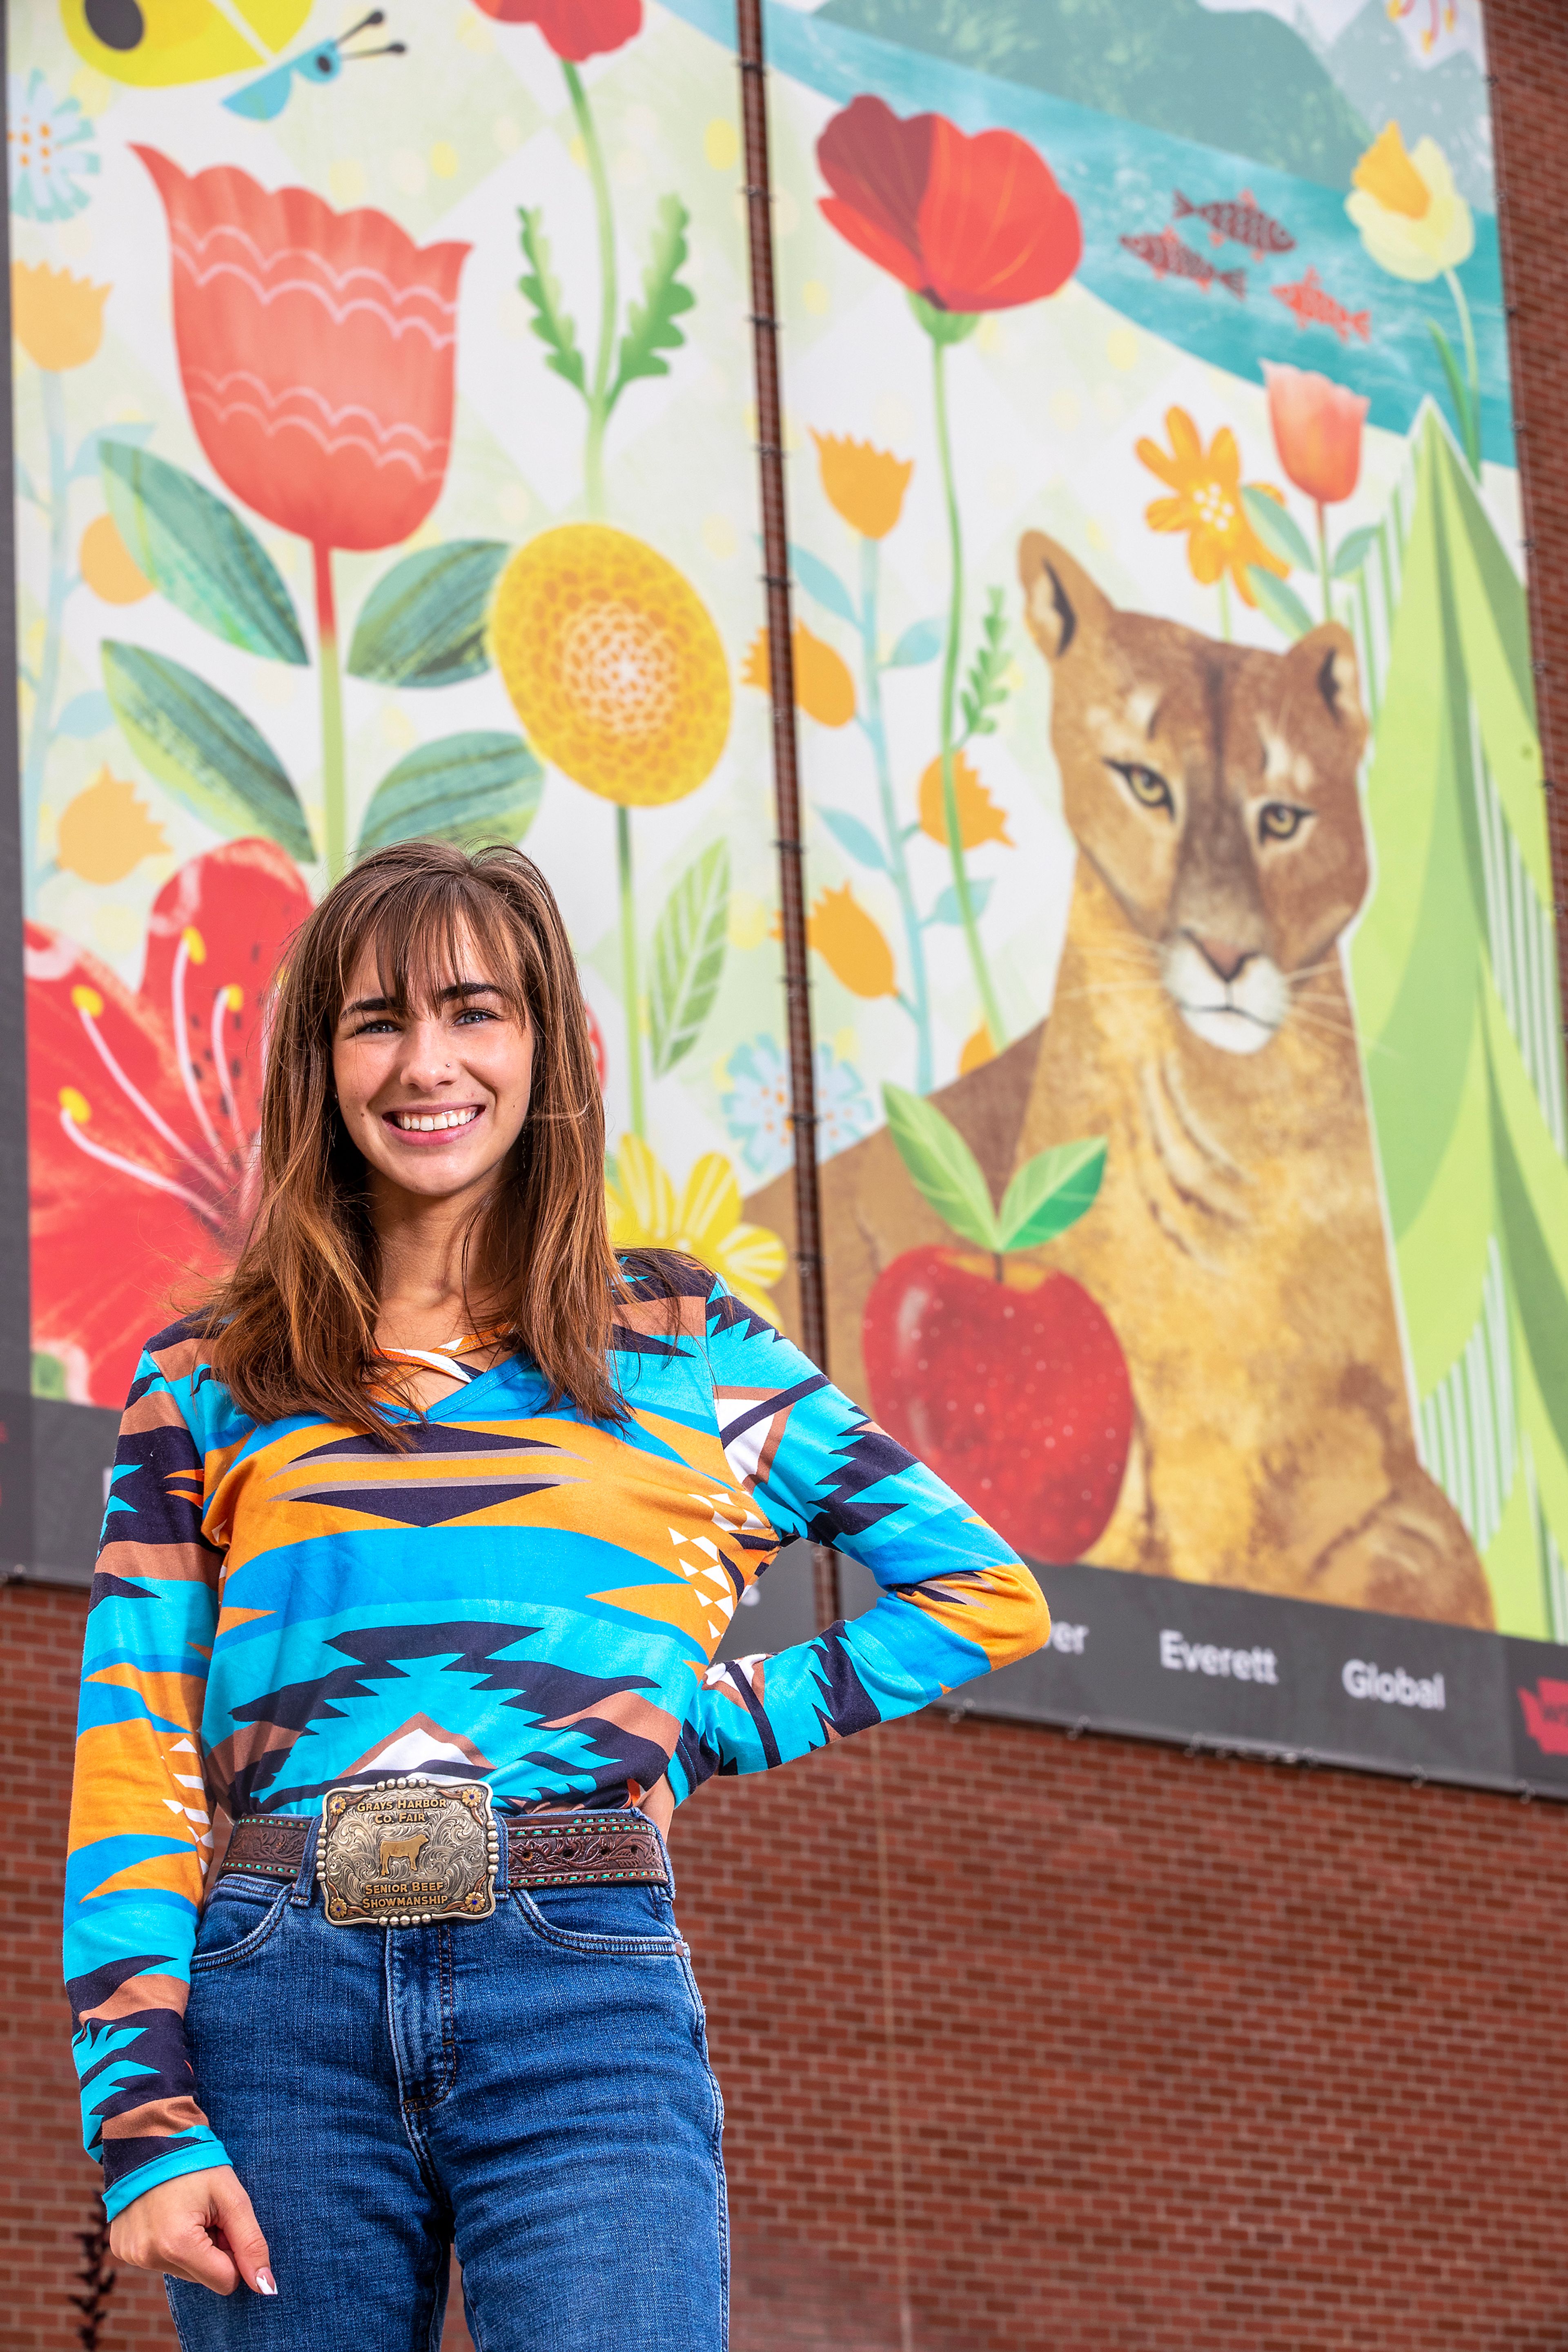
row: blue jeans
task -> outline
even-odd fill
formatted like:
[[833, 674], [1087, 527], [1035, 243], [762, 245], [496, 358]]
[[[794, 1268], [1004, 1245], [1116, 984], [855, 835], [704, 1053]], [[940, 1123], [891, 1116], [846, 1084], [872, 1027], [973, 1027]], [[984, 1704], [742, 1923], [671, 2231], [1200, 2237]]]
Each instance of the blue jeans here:
[[617, 1885], [500, 1893], [491, 1919], [400, 1928], [329, 1927], [310, 1880], [310, 1856], [292, 1888], [237, 1874], [220, 1880], [200, 1922], [187, 2014], [199, 2096], [252, 2200], [270, 2252], [277, 2298], [166, 2283], [184, 2352], [437, 2352], [453, 2243], [461, 2264], [469, 2327], [479, 2352], [722, 2352], [727, 2341], [728, 2228], [721, 2147], [722, 2106], [707, 2055], [703, 2011], [668, 1889]]

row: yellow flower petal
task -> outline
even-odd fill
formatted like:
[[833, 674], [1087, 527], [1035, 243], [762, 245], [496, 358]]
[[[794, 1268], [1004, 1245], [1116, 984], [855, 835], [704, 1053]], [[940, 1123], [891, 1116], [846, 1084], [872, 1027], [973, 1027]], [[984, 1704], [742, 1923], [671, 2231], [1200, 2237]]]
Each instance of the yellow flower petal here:
[[841, 984], [865, 999], [897, 995], [896, 969], [891, 949], [874, 918], [856, 901], [850, 884], [824, 892], [808, 919], [808, 945], [821, 955]]
[[712, 1151], [700, 1158], [689, 1174], [679, 1205], [679, 1223], [688, 1248], [705, 1263], [715, 1263], [715, 1255], [741, 1219], [741, 1193], [732, 1165], [724, 1155]]
[[824, 490], [832, 505], [850, 528], [867, 538], [880, 540], [897, 526], [914, 461], [900, 461], [888, 453], [851, 439], [818, 433], [813, 428]]
[[784, 1274], [788, 1257], [780, 1236], [763, 1226], [742, 1223], [730, 1234], [714, 1262], [714, 1269], [739, 1296], [770, 1319], [776, 1319], [777, 1307], [766, 1295]]
[[617, 1181], [606, 1185], [612, 1244], [616, 1247], [668, 1246], [676, 1232], [676, 1199], [673, 1184], [655, 1154], [640, 1137], [628, 1133], [621, 1138], [616, 1154]]
[[624, 806], [659, 806], [685, 796], [707, 780], [722, 751], [731, 719], [731, 688], [723, 646], [706, 609], [683, 576], [645, 542], [603, 524], [572, 524], [544, 532], [520, 550], [501, 577], [489, 623], [493, 655], [518, 714], [536, 750], [584, 787]]
[[[955, 789], [962, 846], [968, 850], [993, 840], [1008, 846], [1014, 845], [1006, 831], [1006, 814], [998, 808], [969, 761], [959, 752], [954, 754]], [[942, 845], [948, 845], [942, 784], [942, 762], [940, 754], [921, 773], [918, 799], [921, 830]]]
[[87, 527], [79, 547], [79, 567], [84, 583], [103, 601], [119, 606], [137, 603], [153, 592], [152, 586], [125, 545], [111, 514], [104, 513]]
[[995, 1057], [995, 1048], [986, 1024], [983, 1022], [965, 1042], [960, 1055], [959, 1065], [960, 1075], [963, 1075], [980, 1067]]
[[110, 884], [124, 878], [145, 856], [167, 853], [169, 845], [163, 827], [150, 818], [131, 782], [114, 777], [106, 765], [92, 782], [68, 803], [59, 818], [56, 855], [58, 866], [92, 884]]
[[1397, 121], [1391, 121], [1358, 162], [1352, 173], [1353, 186], [1363, 190], [1385, 209], [1416, 221], [1425, 216], [1432, 202], [1431, 192], [1405, 149]]
[[94, 285], [66, 271], [16, 262], [12, 267], [12, 313], [14, 335], [39, 368], [58, 372], [80, 366], [95, 356], [101, 343], [103, 305], [110, 287]]

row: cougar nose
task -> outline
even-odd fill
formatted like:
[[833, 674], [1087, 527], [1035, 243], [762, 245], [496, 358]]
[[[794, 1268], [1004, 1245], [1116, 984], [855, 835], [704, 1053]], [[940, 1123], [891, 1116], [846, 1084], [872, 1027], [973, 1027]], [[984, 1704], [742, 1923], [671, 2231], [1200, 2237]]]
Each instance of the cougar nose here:
[[1221, 980], [1228, 984], [1237, 978], [1247, 962], [1256, 955], [1258, 950], [1243, 948], [1229, 941], [1190, 931], [1187, 935], [1192, 939], [1205, 959]]

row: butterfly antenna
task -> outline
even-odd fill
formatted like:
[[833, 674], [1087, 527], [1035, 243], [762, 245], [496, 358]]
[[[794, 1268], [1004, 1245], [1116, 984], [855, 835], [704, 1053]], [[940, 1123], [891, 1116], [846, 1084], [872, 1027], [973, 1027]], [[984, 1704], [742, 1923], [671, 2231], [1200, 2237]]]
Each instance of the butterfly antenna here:
[[365, 16], [343, 34], [338, 37], [339, 45], [353, 38], [363, 31], [379, 26], [385, 22], [385, 10], [377, 8]]

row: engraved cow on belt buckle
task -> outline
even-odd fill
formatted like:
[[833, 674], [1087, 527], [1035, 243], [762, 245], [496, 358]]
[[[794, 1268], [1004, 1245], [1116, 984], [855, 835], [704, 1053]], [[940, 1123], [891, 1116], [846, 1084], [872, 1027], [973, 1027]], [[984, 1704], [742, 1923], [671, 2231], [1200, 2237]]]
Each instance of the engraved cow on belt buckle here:
[[494, 1913], [499, 1844], [488, 1786], [444, 1785], [416, 1775], [364, 1787], [331, 1789], [324, 1797], [317, 1863], [326, 1919], [332, 1925], [410, 1926], [446, 1918], [483, 1919]]

